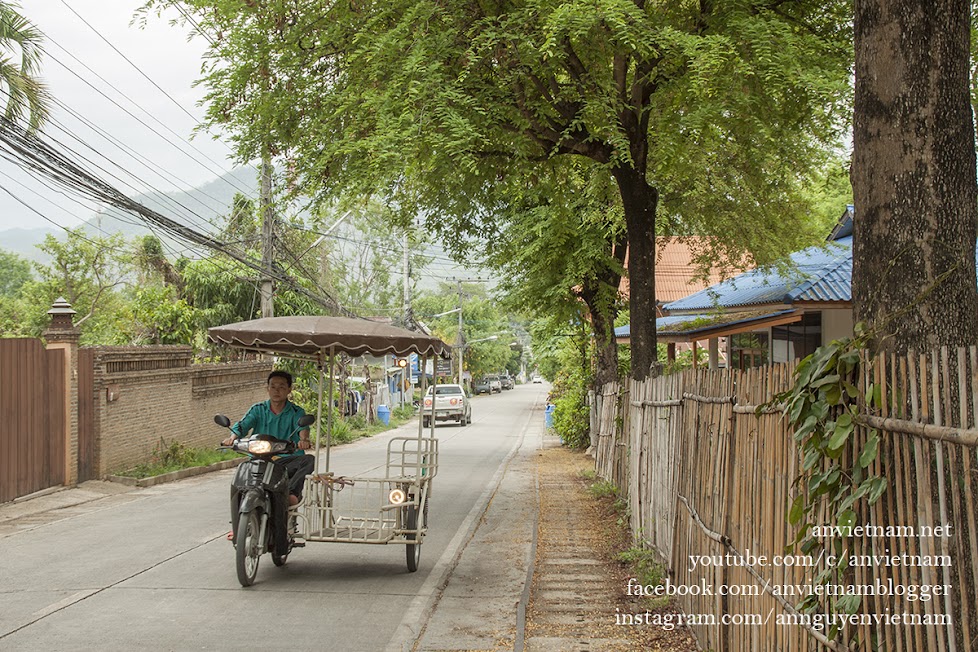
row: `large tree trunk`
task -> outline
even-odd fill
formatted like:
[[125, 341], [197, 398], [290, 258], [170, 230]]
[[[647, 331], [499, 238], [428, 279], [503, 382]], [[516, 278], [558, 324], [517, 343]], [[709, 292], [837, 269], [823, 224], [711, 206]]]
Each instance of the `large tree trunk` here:
[[978, 342], [978, 292], [976, 288], [975, 250], [978, 213], [974, 132], [968, 85], [970, 6], [968, 0], [855, 0], [855, 111], [852, 179], [855, 203], [853, 266], [854, 317], [876, 331], [875, 348], [896, 352]]
[[657, 364], [655, 277], [655, 218], [658, 199], [658, 191], [647, 183], [644, 172], [628, 167], [619, 167], [613, 171], [622, 199], [627, 229], [629, 252], [628, 268], [630, 293], [629, 308], [630, 314], [631, 378], [640, 381], [646, 379]]
[[617, 293], [621, 276], [611, 273], [597, 281], [585, 280], [581, 292], [581, 297], [587, 306], [591, 317], [591, 329], [595, 344], [596, 358], [596, 366], [593, 384], [597, 388], [618, 380], [618, 350], [614, 335], [614, 323], [618, 313], [615, 300], [601, 300], [602, 286], [605, 294]]

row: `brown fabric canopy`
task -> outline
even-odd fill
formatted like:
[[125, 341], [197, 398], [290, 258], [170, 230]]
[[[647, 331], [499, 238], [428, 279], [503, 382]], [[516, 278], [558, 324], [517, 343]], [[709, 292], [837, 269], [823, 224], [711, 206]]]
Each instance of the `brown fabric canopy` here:
[[450, 357], [450, 347], [435, 337], [372, 321], [343, 317], [315, 316], [287, 316], [251, 320], [207, 329], [211, 342], [242, 348], [284, 355], [325, 358], [332, 348], [335, 353], [345, 353], [354, 357], [366, 354], [404, 356], [411, 353], [427, 356]]

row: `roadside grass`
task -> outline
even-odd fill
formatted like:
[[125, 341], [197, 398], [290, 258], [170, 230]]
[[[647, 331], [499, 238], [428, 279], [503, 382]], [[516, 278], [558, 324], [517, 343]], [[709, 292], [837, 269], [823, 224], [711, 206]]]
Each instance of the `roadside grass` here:
[[150, 461], [115, 474], [139, 479], [156, 476], [183, 469], [209, 465], [218, 462], [236, 458], [238, 454], [230, 451], [188, 447], [177, 441], [167, 442], [162, 436], [152, 454]]
[[[656, 587], [662, 585], [665, 575], [665, 568], [659, 561], [655, 553], [651, 550], [638, 547], [632, 547], [617, 554], [617, 558], [626, 564], [630, 575], [643, 587]], [[658, 596], [646, 595], [645, 598], [650, 608], [664, 607], [670, 604], [671, 599], [667, 596]]]
[[581, 473], [581, 478], [588, 482], [587, 489], [588, 493], [597, 500], [607, 500], [611, 502], [611, 507], [618, 516], [617, 520], [618, 526], [627, 526], [629, 513], [627, 500], [624, 496], [620, 495], [618, 488], [610, 481], [598, 478], [597, 474], [593, 471], [588, 470]]

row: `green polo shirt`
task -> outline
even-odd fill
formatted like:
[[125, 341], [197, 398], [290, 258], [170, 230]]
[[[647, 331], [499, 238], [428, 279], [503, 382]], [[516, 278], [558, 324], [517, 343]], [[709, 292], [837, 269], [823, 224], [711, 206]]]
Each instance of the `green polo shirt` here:
[[[270, 406], [270, 399], [252, 406], [242, 419], [233, 425], [231, 429], [239, 438], [251, 434], [264, 434], [273, 436], [279, 439], [291, 441], [297, 444], [300, 440], [300, 431], [297, 420], [306, 414], [303, 409], [290, 401], [287, 401], [282, 411], [278, 415], [273, 413]], [[293, 454], [300, 455], [305, 454], [303, 450], [297, 449]]]

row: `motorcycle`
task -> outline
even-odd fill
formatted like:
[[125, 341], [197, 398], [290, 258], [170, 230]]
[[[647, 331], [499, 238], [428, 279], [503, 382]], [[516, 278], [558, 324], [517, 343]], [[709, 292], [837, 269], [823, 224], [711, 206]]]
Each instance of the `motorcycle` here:
[[[231, 538], [235, 548], [237, 578], [243, 587], [252, 586], [256, 577], [260, 556], [266, 552], [271, 553], [273, 564], [283, 566], [294, 545], [288, 522], [288, 492], [289, 479], [286, 470], [272, 461], [275, 456], [289, 454], [297, 449], [293, 442], [261, 434], [255, 434], [237, 440], [232, 445], [219, 447], [249, 455], [250, 459], [238, 465], [231, 487]], [[316, 418], [312, 415], [303, 415], [298, 421], [297, 432], [313, 424]], [[218, 414], [213, 420], [220, 426], [230, 428], [230, 418]]]

